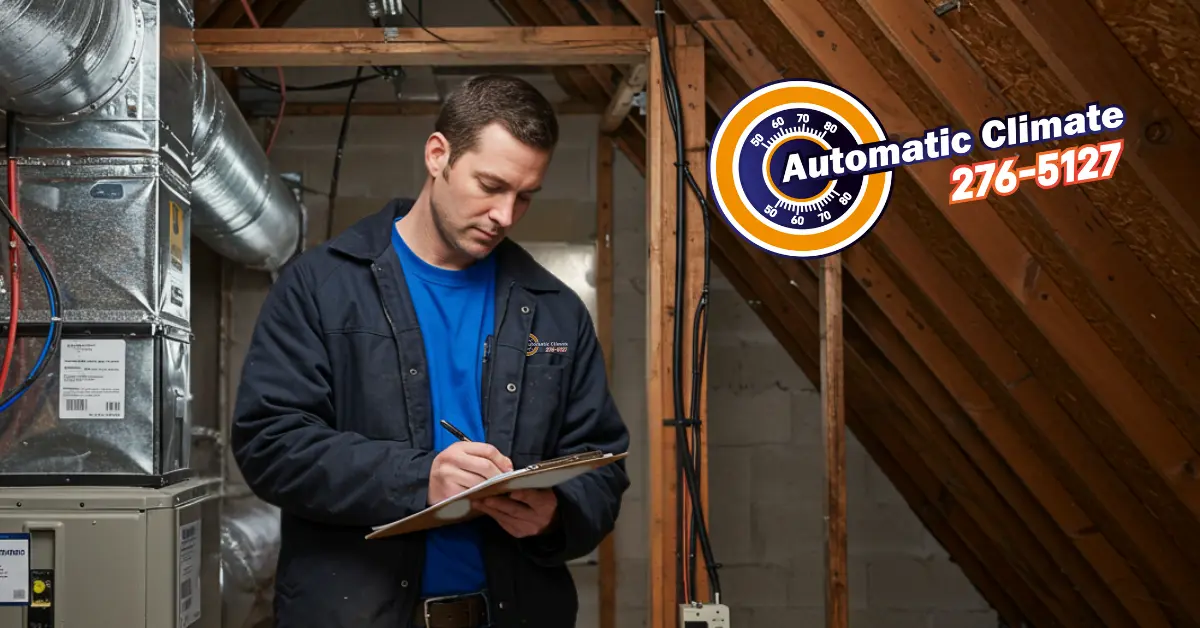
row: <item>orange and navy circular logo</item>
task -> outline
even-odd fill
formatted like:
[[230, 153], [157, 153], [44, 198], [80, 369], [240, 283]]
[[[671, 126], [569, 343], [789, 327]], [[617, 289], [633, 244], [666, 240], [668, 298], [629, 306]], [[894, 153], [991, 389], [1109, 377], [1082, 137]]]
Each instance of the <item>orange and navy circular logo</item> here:
[[872, 170], [871, 160], [880, 158], [871, 148], [889, 139], [877, 118], [862, 102], [844, 90], [821, 81], [785, 79], [763, 85], [739, 101], [724, 117], [711, 141], [709, 176], [714, 200], [732, 226], [748, 240], [764, 250], [791, 257], [816, 258], [839, 252], [867, 234], [880, 218], [892, 193], [892, 170]]

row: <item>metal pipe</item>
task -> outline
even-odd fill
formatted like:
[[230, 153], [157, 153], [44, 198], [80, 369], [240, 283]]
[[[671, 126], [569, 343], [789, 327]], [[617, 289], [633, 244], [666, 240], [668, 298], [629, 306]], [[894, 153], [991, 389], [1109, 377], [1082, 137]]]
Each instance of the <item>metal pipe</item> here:
[[[121, 91], [142, 62], [144, 39], [159, 36], [155, 28], [147, 28], [140, 0], [3, 0], [0, 4], [0, 107], [19, 113], [29, 121], [70, 122], [100, 109]], [[192, 211], [193, 233], [221, 255], [253, 269], [275, 272], [299, 249], [301, 211], [297, 199], [271, 167], [265, 153], [222, 83], [195, 49], [193, 98]], [[146, 46], [147, 55], [162, 46]]]
[[222, 83], [197, 49], [195, 56], [195, 73], [193, 123], [192, 208], [193, 232], [220, 254], [251, 268], [268, 271], [277, 270], [299, 247], [301, 210], [295, 197], [271, 166], [262, 148]]
[[227, 495], [223, 503], [221, 527], [222, 603], [222, 625], [228, 628], [248, 628], [261, 624], [271, 617], [275, 568], [281, 544], [279, 510], [251, 495], [239, 499]]
[[75, 116], [88, 114], [107, 103], [124, 85], [136, 67], [144, 36], [142, 15], [138, 2], [122, 0], [5, 0], [0, 3], [0, 107], [26, 116], [67, 120]]

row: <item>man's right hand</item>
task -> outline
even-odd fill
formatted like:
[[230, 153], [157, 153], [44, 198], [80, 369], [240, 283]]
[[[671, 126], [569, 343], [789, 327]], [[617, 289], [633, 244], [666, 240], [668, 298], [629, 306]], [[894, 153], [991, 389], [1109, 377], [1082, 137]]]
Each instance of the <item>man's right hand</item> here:
[[453, 496], [494, 476], [513, 470], [511, 461], [490, 444], [478, 442], [460, 442], [451, 445], [436, 456], [431, 466], [428, 496], [428, 503], [431, 505]]

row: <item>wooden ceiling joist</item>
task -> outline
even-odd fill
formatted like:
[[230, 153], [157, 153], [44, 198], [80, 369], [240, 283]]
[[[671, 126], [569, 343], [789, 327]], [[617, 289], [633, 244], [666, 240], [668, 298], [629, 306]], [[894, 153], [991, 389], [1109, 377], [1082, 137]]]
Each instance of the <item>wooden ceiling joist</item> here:
[[643, 91], [646, 85], [647, 71], [645, 64], [639, 64], [626, 74], [610, 100], [606, 108], [600, 123], [600, 130], [605, 133], [610, 133], [618, 128], [632, 108], [636, 94]]
[[[436, 101], [410, 101], [406, 102], [355, 102], [350, 108], [351, 114], [356, 117], [399, 116], [436, 116], [442, 107], [441, 103]], [[312, 117], [333, 116], [340, 117], [345, 115], [347, 107], [345, 102], [324, 102], [290, 101], [285, 106], [285, 117]], [[572, 115], [601, 114], [604, 110], [601, 106], [593, 102], [573, 99], [553, 104], [558, 115]], [[279, 114], [276, 102], [257, 104], [242, 103], [243, 109], [248, 117], [274, 117]]]
[[203, 29], [196, 31], [195, 40], [211, 67], [232, 66], [254, 67], [277, 66], [336, 67], [378, 65], [485, 65], [490, 64], [543, 66], [615, 64], [628, 65], [644, 61], [651, 30], [637, 27], [561, 26], [555, 27], [438, 28], [434, 29], [404, 28], [389, 36], [382, 29], [346, 28]]

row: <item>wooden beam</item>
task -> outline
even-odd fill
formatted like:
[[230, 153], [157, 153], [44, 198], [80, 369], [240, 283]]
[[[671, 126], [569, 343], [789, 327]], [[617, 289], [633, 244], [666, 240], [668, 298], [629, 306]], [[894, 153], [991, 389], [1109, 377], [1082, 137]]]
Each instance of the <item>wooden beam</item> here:
[[1195, 155], [1200, 154], [1200, 136], [1178, 112], [1086, 0], [1047, 0], [1039, 2], [996, 0], [997, 4], [1045, 61], [1049, 67], [1079, 103], [1099, 101], [1106, 105], [1115, 104], [1123, 108], [1127, 120], [1119, 135], [1127, 139], [1122, 161], [1129, 163], [1195, 245], [1200, 243], [1200, 204], [1194, 191], [1196, 170]]
[[[596, 255], [597, 333], [605, 360], [607, 380], [612, 384], [613, 349], [612, 318], [614, 301], [613, 280], [613, 158], [614, 148], [612, 138], [604, 134], [597, 136], [596, 207]], [[599, 548], [598, 598], [599, 628], [616, 628], [616, 567], [615, 532], [605, 537]]]
[[548, 66], [640, 63], [644, 61], [652, 30], [639, 27], [561, 26], [557, 27], [509, 27], [401, 28], [388, 37], [382, 29], [343, 28], [200, 29], [195, 31], [195, 41], [210, 66], [262, 67], [266, 66], [313, 67], [386, 65], [515, 65]]
[[262, 25], [268, 28], [276, 28], [285, 26], [288, 21], [291, 17], [307, 0], [283, 0], [276, 3], [275, 9], [268, 14], [261, 17]]
[[[873, 442], [883, 443], [896, 459], [898, 469], [886, 467], [887, 458], [876, 458], [907, 500], [935, 534], [952, 530], [955, 534], [937, 536], [949, 550], [963, 549], [956, 541], [960, 537], [966, 548], [954, 555], [972, 580], [1012, 626], [1019, 626], [1024, 617], [1035, 620], [1034, 625], [1057, 625], [1029, 586], [1015, 573], [1013, 553], [1007, 544], [992, 540], [976, 520], [994, 527], [997, 521], [1007, 521], [1002, 513], [983, 519], [974, 518], [969, 509], [981, 503], [994, 502], [994, 492], [987, 486], [963, 499], [963, 487], [957, 475], [948, 475], [942, 465], [932, 466], [944, 458], [932, 454], [942, 448], [937, 434], [926, 433], [910, 421], [910, 410], [897, 405], [854, 351], [846, 354], [848, 389], [846, 398], [853, 408], [850, 418], [859, 421], [854, 432], [866, 447]], [[727, 228], [713, 229], [713, 248], [729, 260], [722, 270], [737, 288], [739, 274], [752, 284], [747, 297], [756, 311], [811, 381], [820, 381], [817, 301], [818, 285], [813, 274], [784, 275], [780, 264]], [[918, 446], [910, 445], [903, 435], [911, 431], [916, 440], [925, 440]], [[917, 493], [905, 492], [905, 477], [910, 475]], [[971, 570], [972, 556], [978, 556], [982, 570]], [[722, 220], [718, 210], [713, 210], [714, 221]], [[936, 525], [939, 520], [947, 522], [942, 526]]]
[[600, 124], [601, 130], [607, 133], [617, 129], [632, 108], [634, 96], [645, 89], [647, 74], [646, 64], [642, 63], [635, 66], [624, 77], [611, 99], [606, 109]]
[[[1041, 220], [1045, 220], [1089, 281], [1088, 290], [1094, 292], [1128, 330], [1128, 336], [1115, 329], [1112, 334], [1125, 336], [1125, 341], [1107, 342], [1120, 346], [1127, 361], [1134, 365], [1133, 373], [1156, 397], [1177, 399], [1173, 406], [1185, 409], [1167, 414], [1194, 447], [1200, 447], [1200, 424], [1193, 419], [1200, 410], [1200, 363], [1188, 347], [1200, 347], [1200, 332], [1160, 284], [1077, 185], [1046, 192], [1034, 186], [1022, 186], [1017, 195], [1032, 206]], [[923, 0], [857, 0], [947, 108], [967, 128], [977, 128], [984, 120], [1014, 111], [997, 93], [987, 88], [987, 79], [959, 47], [945, 23], [931, 12]], [[1019, 155], [1018, 165], [1035, 164], [1038, 145], [1008, 149], [1004, 155]], [[1049, 273], [1066, 274], [1050, 264], [1045, 264]], [[994, 157], [979, 155], [980, 161]]]
[[[687, 214], [685, 250], [676, 252], [676, 148], [663, 91], [663, 71], [655, 37], [649, 60], [648, 121], [647, 231], [649, 246], [647, 294], [648, 417], [650, 462], [650, 600], [650, 628], [673, 628], [678, 622], [680, 598], [676, 590], [682, 583], [677, 576], [677, 545], [683, 542], [677, 533], [678, 520], [675, 506], [679, 492], [688, 490], [677, 481], [676, 426], [663, 422], [687, 418], [679, 415], [674, 402], [676, 393], [682, 397], [685, 413], [689, 411], [692, 334], [691, 318], [699, 297], [704, 268], [692, 260], [703, 259], [703, 223], [698, 200], [689, 195], [683, 209]], [[671, 60], [680, 96], [686, 160], [697, 181], [705, 181], [706, 151], [703, 89], [704, 73], [703, 39], [689, 26], [675, 28], [670, 44]], [[684, 386], [679, 391], [674, 387], [673, 344], [675, 317], [684, 317], [681, 351]], [[700, 447], [692, 454], [706, 470], [706, 393], [702, 386], [694, 418], [700, 420]], [[680, 296], [681, 310], [675, 306], [675, 275], [677, 262], [685, 264], [684, 294]], [[696, 599], [706, 600], [707, 579], [700, 559], [696, 585]], [[702, 473], [699, 488], [702, 516], [707, 522], [707, 483]], [[700, 360], [701, 378], [707, 370]]]
[[842, 337], [842, 265], [840, 255], [835, 254], [821, 259], [821, 271], [819, 285], [821, 296], [819, 312], [821, 369], [820, 390], [823, 420], [822, 424], [825, 458], [825, 487], [824, 514], [826, 571], [825, 576], [825, 628], [847, 628], [849, 623], [845, 443]]
[[[918, 163], [905, 168], [954, 230], [971, 248], [993, 276], [1000, 279], [1007, 294], [1035, 324], [1072, 373], [1079, 377], [1113, 423], [1138, 449], [1160, 481], [1166, 484], [1193, 516], [1200, 515], [1200, 485], [1181, 471], [1197, 456], [1177, 427], [1168, 421], [1160, 404], [1142, 388], [1110, 347], [1058, 285], [1043, 273], [1030, 273], [1031, 253], [1004, 223], [991, 202], [977, 202], [970, 212], [951, 211], [946, 188], [952, 161]], [[904, 137], [919, 137], [926, 128], [902, 97], [875, 68], [820, 3], [799, 3], [787, 0], [765, 0], [772, 11], [832, 79], [857, 95], [866, 105], [880, 116], [883, 127]]]
[[[407, 116], [419, 116], [438, 115], [443, 103], [430, 101], [413, 101], [411, 102], [356, 102], [350, 107], [351, 115], [358, 117]], [[326, 116], [341, 117], [346, 113], [346, 102], [305, 102], [289, 101], [285, 108], [285, 117], [322, 117]], [[602, 113], [601, 105], [587, 101], [570, 100], [553, 104], [557, 115], [593, 115]], [[242, 103], [247, 117], [275, 117], [278, 112], [277, 102], [259, 102], [254, 104]]]
[[[1165, 626], [1154, 599], [1164, 599], [1163, 594], [1151, 595], [1132, 572], [1116, 548], [1128, 553], [1128, 544], [1110, 545], [1110, 539], [1120, 539], [1139, 531], [1135, 525], [1125, 532], [1090, 494], [1103, 492], [1111, 501], [1121, 494], [1119, 481], [1061, 409], [1034, 378], [1020, 380], [1020, 362], [993, 327], [929, 255], [917, 253], [919, 238], [900, 221], [889, 221], [878, 234], [892, 250], [885, 253], [874, 240], [847, 252], [846, 262], [888, 322], [881, 322], [871, 306], [855, 303], [852, 311], [888, 358], [907, 373], [911, 381], [927, 380], [918, 388], [965, 452], [977, 463], [1007, 502], [1020, 512], [1025, 523], [1050, 551], [1061, 569], [1112, 625]], [[898, 264], [881, 264], [890, 254], [905, 260], [908, 277], [920, 277], [921, 286], [933, 296], [930, 302], [909, 300], [911, 281], [898, 270]], [[1143, 530], [1149, 522], [1137, 502], [1129, 498], [1121, 515], [1124, 521], [1140, 521]], [[1105, 585], [1127, 604], [1128, 612], [1113, 607], [1114, 599], [1102, 590]], [[890, 323], [902, 336], [883, 333]], [[1097, 530], [1102, 534], [1079, 534], [1080, 530]], [[1009, 389], [1016, 390], [1019, 403], [1009, 396]], [[1153, 550], [1138, 548], [1134, 557]], [[1090, 488], [1081, 477], [1094, 478]], [[941, 336], [959, 336], [952, 343]], [[1139, 618], [1135, 625], [1128, 615]]]
[[[738, 29], [736, 24], [727, 23], [701, 23], [701, 27], [715, 47], [725, 54], [739, 73], [749, 82], [756, 84], [769, 82], [780, 78], [780, 74], [756, 49], [753, 43]], [[1019, 485], [1001, 483], [997, 485], [1009, 489], [1003, 497], [1014, 503], [1014, 508], [1020, 506], [1018, 512], [1023, 513], [1026, 517], [1038, 512], [1038, 506], [1027, 506], [1028, 500], [1022, 502], [1019, 497]], [[875, 299], [884, 307], [899, 305], [898, 300], [905, 294], [895, 289], [880, 289], [881, 298]], [[925, 388], [919, 389], [921, 395], [932, 400], [942, 391], [941, 386], [931, 378], [920, 378], [920, 381], [928, 383]], [[948, 404], [938, 408], [934, 415], [942, 420], [946, 420], [957, 412], [953, 399], [947, 399]], [[991, 482], [1000, 482], [1000, 478], [995, 475], [1004, 472], [1004, 466], [1001, 462], [985, 467]], [[880, 285], [884, 282], [875, 275], [863, 275], [863, 269], [857, 269], [856, 276], [862, 277], [863, 285]], [[995, 454], [989, 454], [990, 449], [979, 449], [976, 444], [973, 449], [966, 449], [978, 463], [979, 456], [990, 456], [991, 461], [997, 461]], [[953, 434], [958, 439], [971, 437], [973, 431], [969, 430], [965, 431], [951, 424]], [[920, 373], [918, 368], [910, 364], [901, 368], [908, 378], [913, 379]], [[899, 316], [906, 323], [911, 323], [912, 310], [906, 310], [904, 306], [899, 306]], [[1052, 526], [1048, 528], [1039, 526], [1038, 530], [1055, 532], [1066, 543], [1066, 537]], [[847, 264], [855, 258], [847, 253], [858, 252], [859, 246], [846, 253]], [[880, 329], [880, 324], [863, 325], [864, 329]], [[978, 407], [978, 401], [971, 401], [971, 408], [986, 407], [986, 403]], [[928, 335], [930, 328], [914, 323]], [[883, 220], [890, 226], [896, 224], [894, 220]], [[1061, 492], [1055, 496], [1064, 504], [1070, 500], [1061, 501]], [[858, 306], [860, 311], [869, 303]], [[992, 517], [984, 514], [985, 521]], [[889, 358], [896, 359], [895, 355], [889, 354]], [[965, 441], [961, 447], [968, 447]], [[942, 359], [938, 365], [945, 364]]]
[[194, 0], [194, 22], [197, 27], [201, 26], [208, 19], [218, 11], [222, 5], [228, 2], [238, 3], [238, 0]]

